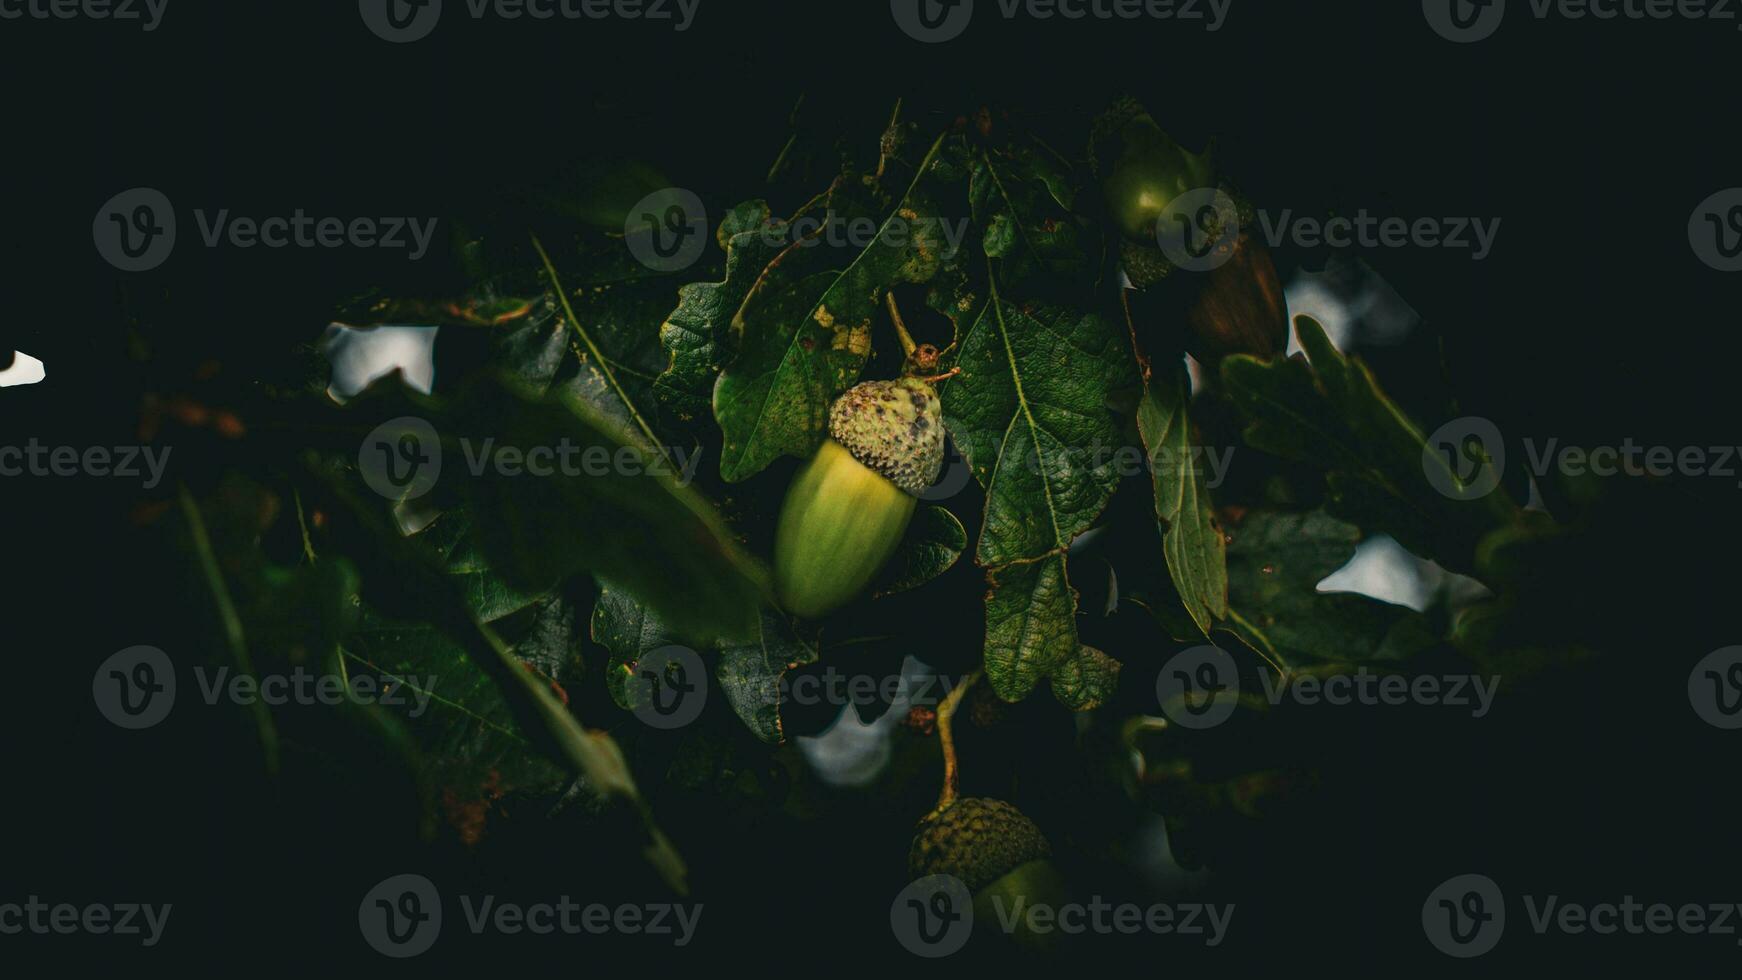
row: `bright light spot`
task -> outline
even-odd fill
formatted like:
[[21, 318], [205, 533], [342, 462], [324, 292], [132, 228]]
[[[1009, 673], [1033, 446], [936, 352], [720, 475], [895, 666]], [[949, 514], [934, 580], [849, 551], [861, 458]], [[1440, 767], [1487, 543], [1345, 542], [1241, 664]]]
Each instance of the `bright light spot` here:
[[1341, 350], [1347, 349], [1352, 322], [1359, 313], [1315, 277], [1302, 274], [1296, 276], [1285, 289], [1285, 299], [1291, 326], [1288, 345], [1288, 354], [1300, 353], [1301, 349], [1292, 329], [1293, 318], [1302, 315], [1310, 316], [1322, 325], [1334, 346]]
[[333, 368], [328, 394], [342, 403], [367, 388], [369, 384], [397, 369], [402, 371], [407, 386], [427, 394], [432, 390], [435, 370], [433, 355], [438, 327], [404, 326], [384, 326], [362, 329], [333, 324], [328, 327], [322, 346]]
[[1388, 536], [1378, 535], [1360, 542], [1355, 555], [1346, 565], [1320, 582], [1316, 591], [1356, 593], [1421, 611], [1427, 608], [1430, 597], [1430, 588], [1420, 567], [1424, 563]]
[[[891, 739], [896, 727], [906, 718], [912, 705], [909, 692], [932, 694], [934, 698], [942, 693], [942, 684], [927, 682], [933, 670], [908, 656], [902, 663], [902, 674], [906, 682], [887, 711], [871, 724], [861, 722], [857, 708], [849, 704], [843, 708], [833, 725], [819, 735], [798, 737], [796, 741], [802, 756], [824, 782], [834, 786], [865, 786], [874, 781], [888, 764], [893, 753]], [[836, 687], [850, 691], [851, 685], [822, 685], [823, 691]]]
[[46, 374], [43, 362], [33, 356], [15, 350], [12, 364], [8, 368], [0, 372], [0, 388], [35, 384], [44, 380]]
[[1488, 589], [1473, 579], [1444, 569], [1436, 563], [1416, 556], [1387, 535], [1376, 535], [1361, 542], [1350, 562], [1320, 582], [1316, 591], [1323, 593], [1356, 593], [1423, 612], [1436, 598], [1442, 598], [1449, 607], [1457, 610], [1491, 595]]

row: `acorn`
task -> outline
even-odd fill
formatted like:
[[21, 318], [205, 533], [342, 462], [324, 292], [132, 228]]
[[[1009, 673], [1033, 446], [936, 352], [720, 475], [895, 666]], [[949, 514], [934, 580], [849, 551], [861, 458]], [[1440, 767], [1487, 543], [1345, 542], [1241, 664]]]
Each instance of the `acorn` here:
[[973, 895], [974, 921], [999, 924], [1021, 913], [1011, 938], [1025, 946], [1045, 946], [1052, 934], [1036, 934], [1026, 929], [1026, 910], [1039, 904], [1056, 908], [1066, 899], [1063, 877], [1051, 861], [1051, 847], [1037, 825], [1012, 804], [991, 798], [961, 798], [923, 820], [915, 834], [909, 853], [909, 874], [914, 879], [942, 873], [958, 878]]
[[1212, 367], [1229, 354], [1246, 354], [1267, 360], [1286, 350], [1288, 334], [1287, 307], [1283, 287], [1268, 249], [1261, 239], [1243, 230], [1235, 241], [1230, 260], [1207, 273], [1201, 293], [1186, 314], [1187, 348], [1198, 361]]
[[1157, 233], [1157, 222], [1170, 203], [1184, 193], [1217, 185], [1210, 151], [1198, 155], [1188, 151], [1170, 137], [1140, 105], [1130, 99], [1119, 102], [1095, 122], [1091, 140], [1091, 160], [1102, 181], [1102, 192], [1109, 212], [1122, 234], [1129, 240], [1154, 245]]
[[777, 595], [785, 610], [801, 618], [820, 618], [862, 593], [893, 555], [915, 510], [918, 496], [936, 480], [944, 461], [944, 434], [940, 398], [929, 380], [917, 372], [936, 365], [937, 349], [925, 344], [910, 359], [908, 373], [898, 380], [864, 382], [848, 390], [831, 405], [828, 437], [797, 473], [784, 501], [776, 533], [774, 570]]

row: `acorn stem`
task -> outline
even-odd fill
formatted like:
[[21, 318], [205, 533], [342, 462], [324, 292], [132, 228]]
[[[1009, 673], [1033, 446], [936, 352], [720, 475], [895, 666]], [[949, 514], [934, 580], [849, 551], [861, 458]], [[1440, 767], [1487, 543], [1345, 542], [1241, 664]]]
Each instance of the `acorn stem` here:
[[886, 296], [886, 304], [894, 326], [898, 334], [903, 351], [905, 357], [911, 357], [918, 346], [908, 330], [901, 315], [893, 292], [888, 292]]
[[955, 802], [959, 794], [959, 769], [953, 735], [953, 717], [967, 691], [981, 675], [981, 671], [976, 670], [965, 676], [940, 705], [937, 716], [937, 727], [944, 760], [944, 771], [943, 786], [933, 815], [940, 813]]
[[929, 384], [933, 384], [955, 376], [962, 370], [958, 367], [953, 367], [949, 370], [938, 374], [921, 377], [915, 379]]

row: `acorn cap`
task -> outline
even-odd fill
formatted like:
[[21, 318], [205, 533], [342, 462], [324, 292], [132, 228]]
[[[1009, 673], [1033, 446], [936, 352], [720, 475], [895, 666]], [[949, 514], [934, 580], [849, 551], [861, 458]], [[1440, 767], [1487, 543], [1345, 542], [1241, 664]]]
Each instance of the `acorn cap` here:
[[909, 856], [909, 871], [916, 878], [937, 874], [950, 874], [961, 880], [974, 893], [1026, 863], [1050, 857], [1050, 846], [1038, 827], [1014, 806], [999, 800], [983, 798], [963, 798], [923, 823], [914, 837]]
[[916, 497], [936, 480], [944, 462], [944, 432], [940, 400], [933, 386], [917, 378], [909, 377], [894, 381], [863, 382], [841, 395], [830, 409], [829, 434], [860, 462], [885, 477], [905, 492]]

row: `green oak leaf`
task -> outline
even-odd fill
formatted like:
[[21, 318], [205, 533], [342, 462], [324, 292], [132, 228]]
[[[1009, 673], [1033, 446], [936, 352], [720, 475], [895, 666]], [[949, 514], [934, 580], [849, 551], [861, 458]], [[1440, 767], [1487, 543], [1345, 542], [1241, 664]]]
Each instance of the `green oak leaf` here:
[[1096, 648], [1082, 645], [1074, 656], [1065, 661], [1052, 673], [1052, 684], [1055, 695], [1070, 710], [1085, 711], [1098, 707], [1111, 697], [1117, 686], [1121, 664]]
[[723, 281], [686, 284], [678, 290], [679, 306], [666, 317], [658, 336], [669, 361], [654, 382], [654, 392], [660, 403], [685, 424], [695, 423], [709, 413], [716, 379], [729, 348], [728, 336], [731, 321], [744, 299], [770, 262], [784, 249], [787, 238], [783, 223], [771, 223], [767, 203], [757, 200], [736, 206], [720, 224], [717, 236], [727, 256]]
[[1228, 577], [1223, 536], [1216, 524], [1189, 416], [1189, 381], [1183, 363], [1177, 362], [1148, 377], [1136, 418], [1149, 463], [1154, 487], [1156, 515], [1162, 531], [1166, 565], [1179, 598], [1198, 629], [1207, 634], [1227, 613]]
[[734, 710], [747, 727], [764, 742], [779, 743], [785, 738], [780, 715], [783, 678], [788, 671], [818, 661], [818, 650], [798, 637], [786, 620], [774, 613], [765, 611], [755, 634], [748, 641], [723, 643], [720, 648], [716, 679]]
[[648, 448], [665, 452], [666, 441], [658, 434], [653, 383], [667, 362], [659, 341], [659, 326], [672, 298], [673, 284], [669, 279], [645, 275], [618, 281], [577, 285], [572, 278], [566, 285], [542, 244], [532, 240], [542, 265], [547, 292], [561, 314], [558, 325], [567, 325], [574, 367], [556, 382], [559, 387], [635, 436]]
[[[736, 714], [759, 739], [775, 744], [785, 739], [780, 714], [783, 678], [788, 670], [815, 662], [819, 656], [815, 647], [800, 640], [781, 616], [764, 610], [754, 631], [745, 640], [723, 642], [716, 651], [715, 681]], [[626, 687], [640, 658], [650, 652], [680, 641], [646, 606], [622, 590], [606, 584], [592, 615], [592, 638], [610, 651], [606, 685], [616, 703], [627, 710], [631, 705]]]
[[1098, 245], [1091, 244], [1091, 234], [1069, 209], [1074, 193], [1063, 163], [1030, 145], [983, 151], [974, 158], [970, 181], [970, 202], [976, 226], [984, 229], [983, 248], [985, 255], [1002, 260], [1001, 270], [1010, 283], [1042, 276], [1079, 282], [1089, 276]]
[[929, 505], [920, 508], [913, 518], [903, 539], [882, 576], [882, 583], [875, 588], [875, 595], [882, 596], [912, 590], [938, 577], [953, 567], [967, 547], [966, 531], [956, 516], [943, 507]]
[[889, 290], [900, 283], [927, 283], [951, 255], [946, 220], [959, 209], [945, 203], [961, 191], [961, 168], [948, 159], [960, 152], [959, 141], [940, 136], [914, 170], [913, 182], [883, 216], [869, 244], [858, 242], [846, 249], [827, 247], [814, 238], [801, 238], [770, 263], [732, 319], [730, 332], [735, 352], [715, 384], [713, 406], [724, 437], [720, 473], [732, 483], [750, 478], [783, 455], [808, 456], [824, 436], [828, 410], [835, 397], [856, 381], [871, 351], [871, 329]]
[[1060, 551], [1091, 526], [1117, 487], [1116, 450], [1120, 443], [1120, 423], [1107, 403], [1111, 392], [1135, 384], [1136, 375], [1125, 334], [1104, 316], [1042, 304], [1019, 306], [1002, 299], [994, 288], [992, 300], [964, 336], [951, 364], [962, 372], [941, 387], [947, 429], [987, 494], [985, 520], [975, 557], [990, 568]]
[[640, 658], [648, 653], [680, 642], [678, 637], [664, 626], [646, 605], [624, 590], [604, 582], [590, 618], [591, 638], [610, 653], [605, 673], [606, 688], [615, 703], [627, 711], [634, 707], [626, 687]]
[[[568, 773], [531, 749], [528, 739], [520, 733], [512, 711], [491, 676], [468, 659], [464, 648], [431, 623], [394, 618], [365, 605], [361, 625], [347, 638], [343, 653], [351, 671], [364, 670], [400, 680], [409, 691], [400, 700], [409, 705], [426, 702], [420, 717], [407, 719], [419, 737], [422, 754], [438, 784], [469, 800], [483, 795], [486, 782], [495, 790], [555, 791], [568, 783]], [[564, 601], [557, 593], [531, 594], [512, 588], [492, 573], [472, 541], [466, 513], [450, 511], [411, 538], [431, 549], [473, 616], [499, 634], [512, 653], [547, 682], [560, 685], [579, 678], [580, 663], [571, 621], [566, 635], [552, 638], [552, 622], [560, 629]]]
[[1399, 660], [1436, 642], [1423, 616], [1410, 609], [1357, 594], [1330, 594], [1317, 591], [1318, 583], [1354, 558], [1361, 531], [1320, 511], [1302, 513], [1250, 512], [1231, 528], [1228, 552], [1229, 628], [1285, 674], [1322, 664], [1347, 664]]
[[1060, 552], [1034, 560], [1013, 562], [987, 570], [985, 672], [992, 689], [1005, 701], [1017, 701], [1026, 697], [1042, 679], [1052, 674], [1076, 655], [1080, 645], [1075, 622], [1077, 596], [1066, 577], [1065, 556]]
[[1109, 501], [1118, 481], [1114, 460], [1120, 426], [1107, 403], [1110, 392], [1134, 382], [1135, 372], [1123, 333], [1099, 315], [1039, 304], [1020, 307], [1004, 301], [993, 287], [990, 301], [962, 338], [952, 364], [962, 372], [945, 383], [941, 392], [947, 428], [988, 496], [975, 561], [988, 569], [986, 670], [994, 690], [1008, 701], [1025, 697], [1039, 680], [1076, 653], [1075, 595], [1066, 578], [1065, 554], [1072, 540], [1089, 528]]
[[983, 238], [988, 272], [979, 286], [966, 276], [950, 280], [957, 296], [931, 296], [927, 301], [956, 320], [959, 339], [946, 367], [960, 371], [940, 387], [947, 430], [987, 495], [975, 558], [988, 575], [985, 663], [989, 683], [1004, 700], [1021, 700], [1042, 679], [1077, 655], [1076, 598], [1065, 569], [1070, 542], [1090, 528], [1110, 500], [1119, 480], [1115, 464], [1121, 426], [1111, 403], [1114, 391], [1133, 386], [1137, 378], [1125, 332], [1101, 314], [1033, 299], [1019, 301], [1005, 295], [1012, 283], [1032, 293], [1051, 293], [1057, 278], [1044, 273], [1086, 267], [1081, 241], [1070, 233], [1072, 219], [1055, 186], [1035, 173], [1032, 162], [987, 153], [977, 159], [975, 194], [980, 216], [992, 224]]

